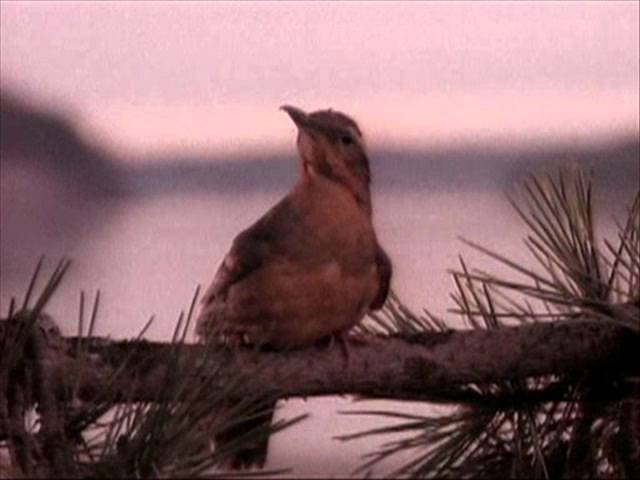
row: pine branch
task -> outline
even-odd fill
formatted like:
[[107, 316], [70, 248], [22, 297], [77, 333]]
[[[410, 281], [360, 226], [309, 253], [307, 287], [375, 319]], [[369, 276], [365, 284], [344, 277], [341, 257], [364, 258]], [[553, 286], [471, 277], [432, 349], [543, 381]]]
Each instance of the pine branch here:
[[[260, 394], [274, 394], [281, 398], [344, 394], [401, 399], [425, 398], [461, 401], [461, 392], [452, 388], [460, 385], [481, 384], [549, 375], [570, 375], [595, 369], [621, 372], [629, 368], [640, 371], [633, 359], [640, 347], [640, 336], [621, 326], [573, 319], [565, 322], [560, 321], [487, 330], [448, 331], [385, 337], [361, 337], [350, 346], [348, 360], [339, 348], [321, 346], [286, 352], [260, 352], [248, 349], [207, 351], [207, 347], [199, 344], [181, 345], [183, 351], [180, 360], [185, 365], [199, 365], [193, 374], [200, 376], [212, 371], [221, 384], [232, 378], [243, 378], [235, 392], [240, 398]], [[190, 373], [171, 359], [175, 345], [143, 341], [116, 341], [94, 338], [82, 356], [77, 355], [77, 338], [63, 340], [65, 347], [50, 354], [50, 378], [57, 398], [65, 398], [74, 390], [83, 402], [94, 402], [126, 359], [127, 372], [110, 387], [111, 401], [154, 401], [165, 387], [167, 375], [174, 371]], [[467, 401], [473, 401], [473, 395], [467, 395]]]

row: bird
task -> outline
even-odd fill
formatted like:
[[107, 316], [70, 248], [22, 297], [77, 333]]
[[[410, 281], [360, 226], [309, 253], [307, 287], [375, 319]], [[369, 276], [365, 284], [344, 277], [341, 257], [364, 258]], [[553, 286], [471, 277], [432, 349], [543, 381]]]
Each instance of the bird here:
[[[279, 108], [286, 112], [297, 128], [297, 150], [301, 166], [299, 178], [289, 193], [252, 225], [237, 235], [201, 300], [201, 307], [196, 324], [196, 333], [206, 342], [220, 342], [233, 345], [253, 345], [279, 350], [287, 350], [307, 347], [327, 338], [345, 339], [347, 332], [361, 321], [368, 311], [381, 309], [388, 295], [392, 273], [392, 261], [379, 243], [373, 224], [370, 165], [364, 138], [357, 122], [343, 112], [327, 109], [307, 113], [298, 107], [286, 105]], [[241, 450], [230, 463], [233, 469], [264, 465], [268, 442], [267, 436]], [[215, 442], [230, 442], [253, 426], [248, 423], [219, 434]], [[254, 423], [271, 423], [273, 410], [268, 411]]]

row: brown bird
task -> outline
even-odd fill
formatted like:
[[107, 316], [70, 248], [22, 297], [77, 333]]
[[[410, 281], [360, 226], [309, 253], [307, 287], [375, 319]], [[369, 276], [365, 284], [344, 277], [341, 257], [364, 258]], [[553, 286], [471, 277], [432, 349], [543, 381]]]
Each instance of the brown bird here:
[[[381, 308], [388, 294], [391, 275], [391, 262], [377, 240], [372, 221], [369, 162], [362, 134], [356, 122], [345, 114], [329, 109], [308, 114], [296, 107], [282, 106], [298, 128], [297, 146], [302, 166], [300, 178], [291, 191], [255, 223], [236, 237], [203, 298], [196, 332], [206, 340], [265, 345], [278, 349], [288, 349], [308, 346], [323, 338], [345, 333], [358, 323], [369, 310]], [[268, 437], [249, 446], [231, 462], [234, 467], [264, 464]], [[228, 442], [252, 426], [223, 433], [217, 441]], [[271, 415], [266, 415], [261, 421], [271, 422]]]

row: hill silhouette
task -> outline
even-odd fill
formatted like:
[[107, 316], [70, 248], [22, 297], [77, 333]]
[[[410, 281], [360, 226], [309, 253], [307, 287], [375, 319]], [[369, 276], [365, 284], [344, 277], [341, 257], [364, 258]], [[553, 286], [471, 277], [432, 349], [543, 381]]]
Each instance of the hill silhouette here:
[[79, 191], [101, 195], [115, 195], [123, 192], [124, 179], [117, 160], [98, 147], [83, 139], [72, 122], [62, 114], [37, 108], [3, 89], [0, 93], [0, 158], [4, 166], [24, 162], [41, 167], [58, 176]]
[[[448, 148], [392, 149], [373, 149], [371, 155], [374, 189], [433, 192], [461, 189], [483, 189], [504, 188], [527, 173], [546, 171], [571, 163], [594, 173], [601, 188], [631, 190], [638, 187], [640, 142], [629, 135], [591, 146], [570, 146], [545, 144], [506, 147], [483, 145], [466, 145]], [[134, 190], [145, 195], [175, 190], [236, 192], [281, 189], [291, 185], [299, 168], [294, 145], [288, 152], [232, 157], [216, 154], [193, 156], [157, 156], [128, 167], [126, 176], [134, 182]]]

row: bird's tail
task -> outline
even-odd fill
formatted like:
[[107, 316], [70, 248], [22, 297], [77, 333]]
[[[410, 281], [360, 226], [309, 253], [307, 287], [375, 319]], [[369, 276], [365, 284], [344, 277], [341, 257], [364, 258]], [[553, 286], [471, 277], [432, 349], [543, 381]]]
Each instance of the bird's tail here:
[[275, 413], [276, 401], [268, 400], [259, 405], [254, 414], [249, 418], [241, 420], [215, 435], [216, 448], [222, 451], [228, 449], [231, 453], [226, 466], [236, 470], [254, 467], [263, 468], [266, 461], [268, 449], [270, 427]]

